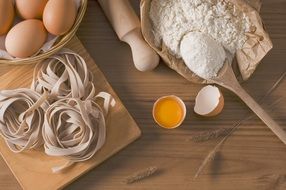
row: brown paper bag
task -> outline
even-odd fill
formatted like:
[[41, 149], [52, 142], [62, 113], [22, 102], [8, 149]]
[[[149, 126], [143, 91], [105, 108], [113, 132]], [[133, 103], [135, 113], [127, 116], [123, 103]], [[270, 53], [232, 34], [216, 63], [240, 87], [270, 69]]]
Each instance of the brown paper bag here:
[[262, 4], [262, 1], [261, 3], [262, 0], [245, 0], [246, 2], [259, 12], [260, 12]]
[[[259, 0], [228, 0], [240, 9], [249, 17], [251, 22], [255, 27], [251, 33], [247, 33], [248, 38], [242, 49], [236, 52], [236, 58], [233, 62], [233, 67], [236, 74], [239, 80], [247, 80], [251, 76], [262, 59], [270, 50], [273, 46], [269, 36], [265, 30], [261, 19], [258, 12], [261, 6], [261, 1]], [[149, 17], [149, 12], [150, 8], [151, 0], [141, 0], [140, 8], [141, 10], [141, 19], [142, 33], [145, 39], [150, 46], [160, 55], [163, 60], [170, 68], [174, 70], [180, 74], [188, 80], [195, 83], [207, 83], [209, 82], [199, 77], [187, 68], [183, 60], [175, 57], [169, 53], [167, 48], [163, 43], [161, 47], [156, 47], [154, 37], [152, 31], [152, 23]], [[247, 2], [245, 1], [249, 1], [249, 5]]]

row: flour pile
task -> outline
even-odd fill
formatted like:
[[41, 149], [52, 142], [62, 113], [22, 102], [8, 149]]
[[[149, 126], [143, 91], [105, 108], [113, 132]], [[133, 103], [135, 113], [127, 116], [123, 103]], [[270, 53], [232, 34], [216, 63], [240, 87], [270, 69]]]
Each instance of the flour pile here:
[[181, 58], [180, 47], [180, 43], [184, 35], [193, 31], [199, 31], [209, 35], [219, 43], [233, 56], [237, 49], [241, 49], [247, 39], [245, 32], [249, 32], [251, 25], [249, 19], [245, 14], [231, 3], [220, 0], [154, 0], [151, 2], [150, 13], [150, 18], [153, 24], [153, 34], [154, 32], [156, 46], [160, 47], [162, 45], [162, 41], [166, 45], [170, 52], [172, 54], [178, 58]]
[[226, 57], [225, 51], [222, 46], [209, 36], [203, 33], [199, 32], [191, 32], [183, 37], [180, 48], [183, 59], [188, 68], [201, 77], [205, 79], [210, 79], [217, 76], [217, 74], [224, 64]]

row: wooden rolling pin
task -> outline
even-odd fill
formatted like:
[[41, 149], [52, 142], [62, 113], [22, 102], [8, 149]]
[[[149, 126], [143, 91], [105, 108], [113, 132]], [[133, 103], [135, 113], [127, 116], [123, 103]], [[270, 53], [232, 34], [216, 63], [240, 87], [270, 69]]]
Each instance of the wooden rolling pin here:
[[149, 71], [154, 69], [159, 63], [159, 57], [156, 53], [146, 42], [143, 38], [141, 31], [140, 23], [139, 19], [134, 10], [130, 4], [128, 0], [98, 0], [101, 6], [120, 40], [125, 42], [130, 45], [132, 51], [132, 55], [135, 66], [139, 71]]

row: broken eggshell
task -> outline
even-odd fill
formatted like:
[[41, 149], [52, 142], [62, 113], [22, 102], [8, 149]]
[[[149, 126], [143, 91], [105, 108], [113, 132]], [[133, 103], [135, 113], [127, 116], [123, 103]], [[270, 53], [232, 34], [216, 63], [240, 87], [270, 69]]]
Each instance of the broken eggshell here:
[[224, 105], [224, 98], [220, 90], [216, 86], [208, 85], [201, 89], [200, 91], [196, 97], [194, 111], [196, 114], [207, 117], [212, 117], [217, 115], [221, 113], [223, 109]]
[[178, 97], [174, 95], [170, 95], [168, 96], [164, 96], [160, 98], [154, 103], [152, 112], [154, 121], [161, 127], [167, 129], [173, 129], [179, 127], [183, 122], [185, 118], [186, 114], [186, 107], [183, 101]]

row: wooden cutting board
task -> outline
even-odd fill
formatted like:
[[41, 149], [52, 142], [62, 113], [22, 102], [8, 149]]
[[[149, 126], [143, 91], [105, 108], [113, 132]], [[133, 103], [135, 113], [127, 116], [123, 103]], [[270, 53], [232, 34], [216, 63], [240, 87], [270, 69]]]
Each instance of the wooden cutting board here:
[[[76, 164], [75, 166], [69, 169], [65, 173], [57, 174], [53, 174], [51, 171], [51, 167], [59, 165], [67, 161], [63, 158], [50, 157], [44, 154], [43, 150], [39, 151], [29, 151], [17, 154], [11, 152], [7, 147], [3, 139], [0, 137], [0, 152], [3, 158], [19, 182], [23, 189], [36, 190], [48, 190], [61, 189], [70, 183], [122, 149], [135, 140], [140, 136], [141, 132], [137, 125], [115, 93], [103, 74], [92, 59], [76, 36], [66, 47], [69, 48], [78, 53], [85, 59], [89, 68], [94, 74], [96, 90], [101, 91], [106, 91], [112, 94], [116, 101], [116, 106], [110, 110], [110, 112], [107, 124], [107, 138], [104, 147], [91, 159], [85, 162]], [[29, 87], [31, 82], [34, 64], [30, 65], [18, 66], [14, 67], [4, 75], [0, 76], [0, 89], [12, 89], [22, 87]]]

